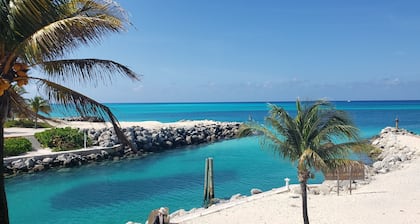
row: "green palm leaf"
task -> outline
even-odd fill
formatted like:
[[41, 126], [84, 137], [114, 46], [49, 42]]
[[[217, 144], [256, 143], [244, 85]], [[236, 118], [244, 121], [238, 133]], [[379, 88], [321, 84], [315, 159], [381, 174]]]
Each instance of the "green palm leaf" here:
[[72, 80], [78, 83], [84, 82], [95, 83], [100, 80], [101, 81], [109, 81], [116, 75], [122, 75], [134, 80], [139, 80], [139, 77], [130, 69], [128, 67], [116, 62], [110, 60], [90, 59], [75, 59], [71, 60], [66, 60], [46, 61], [39, 65], [42, 71], [43, 71], [47, 74], [49, 78], [59, 81], [67, 81]]

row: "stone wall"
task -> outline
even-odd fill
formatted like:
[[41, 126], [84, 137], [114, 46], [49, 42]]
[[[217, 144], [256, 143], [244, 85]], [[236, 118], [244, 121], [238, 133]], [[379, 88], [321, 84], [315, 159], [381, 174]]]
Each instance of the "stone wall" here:
[[[191, 145], [195, 145], [215, 142], [226, 139], [231, 139], [235, 137], [240, 124], [241, 123], [233, 123], [227, 122], [225, 123], [217, 123], [206, 125], [195, 125], [194, 127], [186, 128], [176, 128], [172, 127], [155, 130], [146, 129], [142, 127], [136, 126], [122, 129], [128, 140], [132, 142], [139, 152], [153, 152], [176, 148]], [[120, 143], [120, 142], [113, 128], [106, 128], [98, 130], [94, 129], [84, 130], [87, 131], [89, 138], [93, 140], [93, 144], [103, 147], [110, 147]]]
[[4, 159], [5, 167], [4, 171], [6, 176], [17, 175], [15, 174], [30, 172], [28, 173], [36, 172], [52, 168], [69, 167], [77, 167], [92, 162], [98, 162], [106, 160], [117, 160], [129, 157], [135, 157], [144, 156], [150, 153], [179, 148], [187, 146], [205, 144], [235, 138], [239, 127], [240, 123], [222, 122], [217, 123], [197, 125], [187, 128], [177, 128], [147, 129], [137, 126], [122, 129], [128, 139], [136, 147], [137, 151], [135, 152], [130, 149], [120, 147], [120, 142], [112, 128], [95, 129], [81, 130], [88, 133], [89, 138], [91, 138], [95, 147], [89, 149], [85, 149], [53, 153], [47, 155], [37, 156], [21, 156]]

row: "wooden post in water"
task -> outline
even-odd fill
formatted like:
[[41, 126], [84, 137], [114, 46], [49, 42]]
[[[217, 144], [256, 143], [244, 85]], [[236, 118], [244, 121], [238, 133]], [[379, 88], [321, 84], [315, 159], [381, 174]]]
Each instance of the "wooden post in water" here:
[[395, 120], [395, 126], [397, 130], [399, 128], [398, 125], [399, 122], [398, 115]]
[[209, 166], [208, 161], [208, 159], [206, 159], [205, 162], [205, 168], [204, 185], [204, 195], [203, 193], [204, 197], [203, 202], [206, 207], [208, 196], [208, 164]]
[[204, 207], [208, 207], [208, 205], [210, 205], [212, 200], [214, 197], [214, 190], [213, 171], [213, 158], [207, 158], [206, 161], [205, 166], [205, 170], [204, 189]]

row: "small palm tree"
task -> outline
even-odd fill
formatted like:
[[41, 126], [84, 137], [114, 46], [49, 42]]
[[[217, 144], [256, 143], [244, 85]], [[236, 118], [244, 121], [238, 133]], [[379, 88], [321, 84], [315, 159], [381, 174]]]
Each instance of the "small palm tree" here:
[[[10, 117], [13, 121], [16, 117], [20, 118], [25, 117], [25, 115], [18, 112], [20, 112], [20, 111], [18, 107], [15, 107], [18, 105], [11, 104], [10, 110], [8, 116], [9, 119]], [[19, 86], [16, 84], [15, 84], [10, 88], [14, 88], [13, 89], [16, 93], [18, 95], [22, 98], [26, 100], [27, 99], [23, 98], [23, 95], [28, 93], [24, 87], [23, 86]]]
[[[238, 135], [243, 136], [252, 135], [256, 133], [261, 134], [262, 140], [262, 145], [276, 151], [283, 157], [293, 162], [297, 163], [298, 178], [301, 188], [303, 219], [305, 224], [309, 224], [307, 208], [307, 182], [309, 178], [313, 177], [313, 170], [321, 170], [325, 171], [352, 163], [352, 161], [346, 159], [352, 146], [358, 144], [358, 130], [353, 124], [344, 111], [336, 110], [329, 102], [323, 101], [318, 101], [311, 104], [303, 105], [297, 99], [296, 104], [297, 114], [295, 118], [291, 117], [283, 108], [270, 104], [270, 109], [269, 114], [265, 119], [267, 127], [256, 123], [247, 123], [241, 126]], [[337, 140], [345, 143], [336, 143]]]
[[46, 100], [39, 96], [35, 96], [33, 99], [29, 99], [28, 101], [31, 108], [35, 113], [35, 124], [34, 128], [36, 129], [37, 127], [38, 113], [41, 112], [48, 115], [51, 112], [51, 108], [49, 103], [48, 100]]

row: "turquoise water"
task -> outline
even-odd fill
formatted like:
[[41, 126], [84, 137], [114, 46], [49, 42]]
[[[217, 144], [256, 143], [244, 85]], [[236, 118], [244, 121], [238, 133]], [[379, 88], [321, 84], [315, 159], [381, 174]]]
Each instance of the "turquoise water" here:
[[[32, 175], [25, 175], [5, 180], [12, 223], [125, 223], [130, 220], [144, 223], [150, 210], [166, 205], [173, 211], [182, 208], [188, 209], [201, 206], [203, 194], [204, 168], [205, 157], [214, 157], [216, 197], [227, 198], [236, 193], [249, 194], [250, 189], [254, 187], [267, 190], [284, 185], [284, 177], [292, 178], [292, 183], [297, 183], [295, 165], [281, 159], [271, 151], [261, 150], [256, 138], [247, 138], [243, 139], [227, 141], [199, 147], [170, 151], [153, 155], [143, 159], [129, 160], [113, 163], [100, 163], [69, 170], [49, 171]], [[165, 122], [186, 119], [209, 119], [227, 121], [245, 121], [250, 117], [261, 122], [268, 109], [265, 103], [204, 103], [202, 104], [108, 104], [122, 121], [156, 120]], [[363, 137], [370, 137], [376, 134], [386, 126], [393, 126], [395, 118], [399, 117], [401, 127], [420, 133], [420, 101], [385, 101], [383, 102], [335, 102], [338, 108], [348, 111], [360, 129]], [[295, 103], [277, 103], [293, 111]], [[317, 175], [312, 183], [322, 182], [322, 175]]]
[[[143, 104], [135, 103], [115, 103], [107, 104], [120, 121], [145, 121], [154, 120], [164, 122], [172, 122], [182, 120], [198, 120], [207, 119], [221, 121], [236, 121], [241, 122], [246, 121], [251, 117], [257, 121], [262, 122], [267, 113], [268, 108], [267, 103], [261, 102], [251, 102], [249, 103], [147, 103]], [[370, 137], [376, 134], [385, 126], [394, 126], [396, 116], [400, 121], [400, 126], [416, 132], [420, 132], [420, 101], [354, 101], [350, 102], [341, 101], [337, 102], [333, 102], [337, 108], [347, 111], [353, 119], [356, 125], [361, 129], [363, 137]], [[290, 111], [292, 115], [295, 110], [295, 102], [272, 102]], [[65, 114], [56, 112], [51, 114], [52, 117], [76, 116], [75, 114]], [[60, 106], [55, 106], [55, 108], [60, 108]]]

